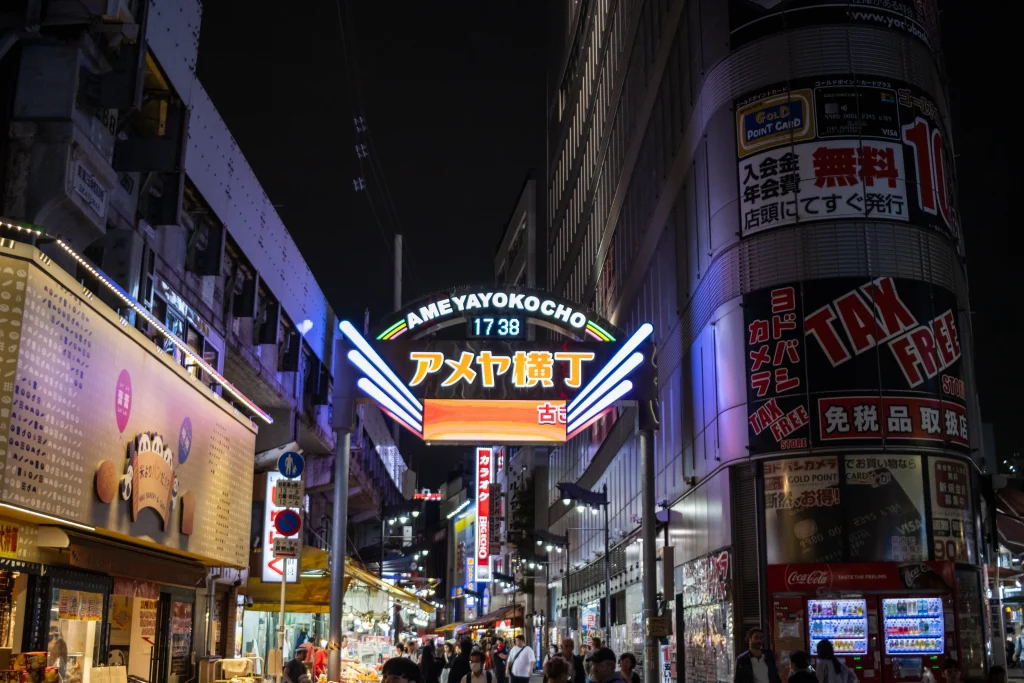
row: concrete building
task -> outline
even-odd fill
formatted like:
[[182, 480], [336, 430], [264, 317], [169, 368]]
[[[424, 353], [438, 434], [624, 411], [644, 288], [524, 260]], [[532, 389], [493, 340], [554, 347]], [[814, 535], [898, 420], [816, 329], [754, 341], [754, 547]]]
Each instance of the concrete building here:
[[[873, 620], [889, 618], [878, 591], [899, 587], [941, 600], [961, 624], [955, 636], [897, 647], [901, 641], [843, 643], [878, 662], [902, 650], [922, 667], [923, 657], [957, 657], [970, 675], [983, 675], [988, 624], [982, 558], [991, 556], [980, 526], [977, 454], [981, 431], [974, 385], [970, 318], [934, 3], [862, 3], [855, 12], [844, 3], [580, 0], [558, 3], [555, 18], [562, 40], [549, 80], [547, 199], [547, 284], [552, 293], [579, 301], [628, 331], [651, 321], [658, 347], [661, 427], [655, 438], [657, 500], [666, 508], [658, 543], [673, 545], [670, 567], [640, 567], [640, 464], [631, 409], [551, 453], [548, 499], [552, 531], [570, 535], [572, 570], [557, 598], [560, 630], [586, 636], [603, 593], [602, 524], [558, 503], [557, 481], [610, 490], [614, 605], [607, 633], [613, 648], [642, 654], [642, 576], [674, 589], [666, 598], [675, 616], [676, 670], [681, 680], [729, 680], [747, 628], [761, 624], [782, 662], [793, 649], [813, 649], [811, 587], [799, 578], [827, 576], [833, 589], [854, 591]], [[929, 593], [917, 578], [904, 586], [896, 575], [901, 562], [926, 562], [942, 578]], [[876, 578], [835, 579], [843, 563], [870, 563]], [[901, 510], [899, 522], [861, 501]], [[895, 672], [869, 663], [873, 676], [891, 680]], [[809, 484], [796, 473], [808, 468], [824, 470]], [[866, 488], [881, 479], [889, 483], [884, 492]]]
[[[332, 347], [337, 321], [327, 299], [196, 74], [202, 10], [199, 0], [23, 3], [0, 11], [0, 182], [4, 220], [37, 226], [48, 235], [36, 241], [40, 248], [211, 388], [249, 416], [254, 411], [220, 385], [145, 318], [154, 318], [274, 420], [260, 423], [253, 460], [257, 474], [275, 469], [278, 455], [289, 450], [305, 453], [307, 495], [306, 544], [324, 548], [329, 537], [331, 474], [335, 439], [331, 426]], [[377, 407], [365, 407], [352, 443], [350, 517], [355, 523], [377, 513], [383, 504], [399, 502], [406, 468]], [[84, 268], [53, 242], [58, 237], [110, 276], [146, 312], [143, 316], [91, 280]], [[218, 653], [233, 652], [235, 588], [229, 582], [216, 588], [231, 617], [219, 621], [224, 635], [215, 640]], [[267, 543], [261, 523], [252, 525], [255, 568]]]

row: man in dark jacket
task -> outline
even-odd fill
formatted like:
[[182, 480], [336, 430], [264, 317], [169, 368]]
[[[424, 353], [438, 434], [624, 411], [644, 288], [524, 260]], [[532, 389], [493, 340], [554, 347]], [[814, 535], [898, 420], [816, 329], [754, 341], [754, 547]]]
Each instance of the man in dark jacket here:
[[470, 674], [470, 655], [473, 649], [473, 641], [467, 637], [458, 642], [458, 652], [449, 670], [449, 675], [448, 679], [449, 683], [461, 683], [462, 678]]
[[777, 669], [775, 657], [771, 651], [764, 647], [764, 634], [761, 628], [756, 627], [747, 632], [748, 649], [737, 658], [734, 683], [782, 683], [780, 676]]
[[570, 638], [566, 638], [562, 640], [560, 653], [563, 659], [570, 664], [570, 676], [569, 683], [586, 683], [586, 677], [583, 657], [574, 653], [574, 641]]

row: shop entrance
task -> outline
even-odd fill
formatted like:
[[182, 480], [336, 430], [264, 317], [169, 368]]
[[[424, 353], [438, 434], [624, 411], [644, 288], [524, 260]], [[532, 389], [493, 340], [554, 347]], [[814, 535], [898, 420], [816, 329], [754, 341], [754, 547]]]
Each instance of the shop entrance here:
[[186, 589], [118, 579], [115, 584], [112, 607], [108, 661], [111, 665], [126, 666], [130, 680], [154, 683], [179, 683], [193, 678], [194, 670], [191, 656], [193, 640], [195, 591]]

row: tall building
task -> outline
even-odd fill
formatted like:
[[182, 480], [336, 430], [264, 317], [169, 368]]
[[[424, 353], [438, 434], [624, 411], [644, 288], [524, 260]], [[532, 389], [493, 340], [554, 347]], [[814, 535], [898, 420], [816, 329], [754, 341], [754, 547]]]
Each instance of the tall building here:
[[[600, 623], [598, 602], [604, 594], [601, 523], [557, 502], [559, 480], [610, 491], [614, 607], [606, 633], [615, 649], [640, 651], [643, 576], [659, 578], [673, 611], [678, 679], [729, 681], [747, 629], [761, 625], [787, 670], [789, 653], [831, 636], [840, 654], [861, 657], [864, 675], [892, 680], [944, 657], [957, 657], [968, 675], [984, 674], [989, 627], [983, 562], [992, 557], [989, 529], [981, 523], [980, 436], [966, 276], [936, 12], [932, 2], [827, 2], [578, 0], [559, 4], [560, 55], [549, 81], [547, 198], [547, 283], [553, 293], [582, 302], [628, 331], [651, 321], [657, 342], [661, 421], [655, 444], [659, 545], [671, 544], [671, 567], [642, 568], [639, 547], [641, 465], [629, 407], [551, 454], [548, 495], [552, 531], [569, 534], [572, 569], [553, 597], [559, 607], [557, 629], [583, 635]], [[852, 603], [809, 601], [822, 591], [849, 592]], [[820, 617], [852, 614], [849, 629]], [[889, 603], [884, 591], [901, 591], [915, 599]], [[909, 629], [900, 619], [927, 615]]]
[[[21, 354], [57, 349], [55, 358], [11, 358], [33, 391], [46, 388], [31, 410], [32, 434], [2, 408], [0, 466], [7, 468], [0, 500], [17, 521], [2, 520], [5, 544], [0, 556], [0, 584], [7, 590], [0, 646], [20, 651], [47, 650], [47, 634], [57, 633], [91, 651], [69, 663], [89, 680], [89, 667], [115, 651], [129, 661], [129, 673], [155, 682], [194, 677], [195, 655], [232, 655], [243, 650], [236, 625], [238, 590], [246, 591], [253, 611], [277, 612], [283, 563], [273, 562], [268, 477], [283, 452], [301, 452], [306, 458], [305, 545], [323, 552], [328, 544], [335, 437], [330, 422], [335, 314], [196, 73], [201, 17], [199, 0], [86, 2], [13, 3], [0, 12], [0, 226], [9, 286], [36, 296], [35, 309], [17, 305], [23, 294], [0, 293], [34, 335]], [[405, 467], [377, 408], [367, 406], [352, 441], [350, 518], [357, 522], [400, 500]], [[173, 601], [173, 646], [169, 601], [150, 649], [126, 631], [135, 599], [164, 600]], [[113, 545], [72, 538], [70, 555], [44, 549], [40, 521], [117, 540]], [[27, 589], [42, 600], [33, 624], [11, 622], [12, 595]], [[49, 615], [50, 591], [88, 591], [94, 612], [69, 615], [65, 596]], [[173, 496], [143, 478], [164, 465], [175, 471]], [[159, 452], [160, 462], [144, 470], [135, 459], [144, 446]], [[0, 326], [23, 324], [3, 302]], [[95, 452], [69, 455], [69, 444], [85, 444]], [[53, 397], [55, 382], [69, 384], [67, 396]], [[261, 653], [274, 638], [251, 639]], [[122, 478], [126, 448], [134, 467]]]

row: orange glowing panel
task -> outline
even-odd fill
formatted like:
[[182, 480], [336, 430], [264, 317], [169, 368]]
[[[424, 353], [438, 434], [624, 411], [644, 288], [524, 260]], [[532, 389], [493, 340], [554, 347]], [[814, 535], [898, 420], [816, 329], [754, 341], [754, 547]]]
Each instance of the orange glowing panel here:
[[527, 444], [548, 443], [562, 443], [566, 441], [566, 427], [565, 418], [566, 402], [562, 400], [486, 400], [424, 399], [423, 440], [429, 442], [457, 442]]

